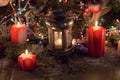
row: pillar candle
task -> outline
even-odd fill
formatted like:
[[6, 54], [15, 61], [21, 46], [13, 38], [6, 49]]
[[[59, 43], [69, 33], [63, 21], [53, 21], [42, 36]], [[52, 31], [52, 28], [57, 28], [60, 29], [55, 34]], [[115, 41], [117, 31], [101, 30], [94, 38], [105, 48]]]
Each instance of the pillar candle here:
[[17, 43], [24, 44], [26, 41], [27, 34], [26, 30], [26, 26], [23, 24], [18, 23], [13, 25], [12, 26], [10, 32], [11, 30], [11, 40], [13, 43]]
[[88, 32], [89, 33], [88, 36], [88, 50], [89, 54], [93, 57], [102, 57], [104, 55], [105, 49], [105, 43], [106, 37], [105, 36], [106, 32], [105, 28], [101, 27], [103, 26], [98, 26], [97, 23], [97, 21], [95, 26], [93, 26], [89, 27]]
[[26, 70], [32, 70], [36, 65], [36, 55], [34, 54], [31, 53], [33, 52], [28, 52], [26, 49], [26, 52], [21, 54], [18, 58], [18, 64], [21, 69]]

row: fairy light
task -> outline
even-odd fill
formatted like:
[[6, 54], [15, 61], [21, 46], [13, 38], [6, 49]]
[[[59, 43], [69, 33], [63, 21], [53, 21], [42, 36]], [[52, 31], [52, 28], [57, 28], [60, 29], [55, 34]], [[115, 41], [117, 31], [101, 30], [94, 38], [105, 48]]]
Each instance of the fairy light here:
[[16, 6], [16, 4], [13, 4], [13, 6]]
[[22, 9], [18, 8], [18, 12], [19, 11]]
[[15, 19], [11, 18], [11, 21], [14, 22], [14, 20]]
[[59, 0], [59, 2], [62, 2], [62, 0]]
[[27, 6], [28, 5], [29, 5], [30, 0], [28, 0], [26, 4], [21, 11], [25, 11], [24, 10]]
[[10, 1], [10, 5], [12, 8], [15, 13], [15, 9], [12, 4], [12, 1]]
[[21, 0], [23, 2], [26, 0]]
[[26, 9], [22, 9], [25, 11], [26, 11]]
[[[12, 21], [11, 19], [12, 23], [14, 19], [14, 22], [15, 24], [17, 21], [21, 21], [20, 20], [17, 16], [17, 15], [22, 14], [23, 11], [26, 11], [26, 7], [29, 5], [29, 1], [31, 0], [27, 0], [27, 1], [24, 7], [22, 9], [21, 6], [21, 1], [26, 1], [24, 0], [19, 0], [18, 3], [18, 7], [17, 11], [18, 9], [18, 13], [15, 8], [16, 4], [12, 2], [14, 1], [10, 0], [9, 3], [13, 11], [13, 12], [8, 15], [3, 17], [0, 21], [1, 24], [4, 20], [13, 15], [14, 18]], [[18, 18], [18, 19], [17, 20], [17, 18]]]
[[22, 14], [21, 10], [20, 12], [19, 10], [18, 14]]

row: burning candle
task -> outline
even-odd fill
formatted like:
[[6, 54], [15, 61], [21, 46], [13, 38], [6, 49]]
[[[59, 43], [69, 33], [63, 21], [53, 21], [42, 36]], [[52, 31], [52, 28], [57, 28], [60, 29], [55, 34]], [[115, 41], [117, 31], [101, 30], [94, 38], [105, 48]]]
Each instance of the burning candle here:
[[103, 26], [98, 26], [98, 21], [97, 23], [96, 21], [95, 26], [89, 27], [88, 32], [89, 33], [88, 36], [88, 50], [89, 54], [93, 57], [102, 57], [104, 55], [105, 47], [105, 39], [106, 41], [105, 36], [106, 32], [105, 28], [101, 27]]
[[59, 2], [62, 2], [62, 0], [59, 0]]
[[18, 64], [21, 69], [25, 70], [29, 70], [33, 69], [36, 65], [36, 55], [34, 54], [31, 53], [33, 52], [28, 52], [28, 50], [25, 50], [25, 53], [22, 53], [18, 58]]
[[62, 45], [62, 40], [61, 39], [57, 39], [55, 42], [55, 46], [57, 46], [61, 47]]
[[75, 39], [72, 39], [72, 44], [74, 47], [77, 43]]
[[19, 22], [16, 24], [12, 25], [11, 30], [11, 40], [13, 43], [17, 43], [24, 44], [26, 41], [27, 34], [26, 31], [26, 26], [24, 24], [20, 24]]

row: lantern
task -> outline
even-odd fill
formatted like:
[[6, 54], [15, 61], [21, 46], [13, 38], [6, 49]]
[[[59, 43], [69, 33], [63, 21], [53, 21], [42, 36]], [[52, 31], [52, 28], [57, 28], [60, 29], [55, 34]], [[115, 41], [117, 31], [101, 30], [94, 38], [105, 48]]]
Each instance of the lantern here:
[[10, 0], [0, 0], [0, 7], [2, 7], [8, 5], [9, 1]]
[[73, 48], [72, 47], [72, 31], [73, 19], [71, 18], [67, 18], [63, 11], [59, 10], [61, 11], [55, 11], [49, 16], [48, 17], [46, 21], [46, 24], [48, 28], [48, 33], [49, 43], [48, 48], [49, 52], [51, 52], [54, 56], [54, 54], [57, 55], [57, 54], [60, 55], [64, 54], [65, 53], [67, 54], [72, 52]]

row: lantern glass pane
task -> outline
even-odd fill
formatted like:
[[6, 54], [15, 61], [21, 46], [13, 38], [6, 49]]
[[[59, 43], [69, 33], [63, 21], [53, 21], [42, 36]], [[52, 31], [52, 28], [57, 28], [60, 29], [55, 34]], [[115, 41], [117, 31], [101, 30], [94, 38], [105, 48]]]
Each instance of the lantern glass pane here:
[[67, 48], [71, 46], [72, 42], [72, 36], [71, 29], [70, 28], [66, 30], [66, 46]]
[[53, 36], [52, 33], [53, 35], [53, 30], [52, 29], [48, 29], [48, 33], [49, 43], [52, 48], [53, 44]]
[[62, 43], [62, 32], [59, 32], [55, 31], [54, 34], [54, 44], [56, 49], [61, 49], [63, 44]]

